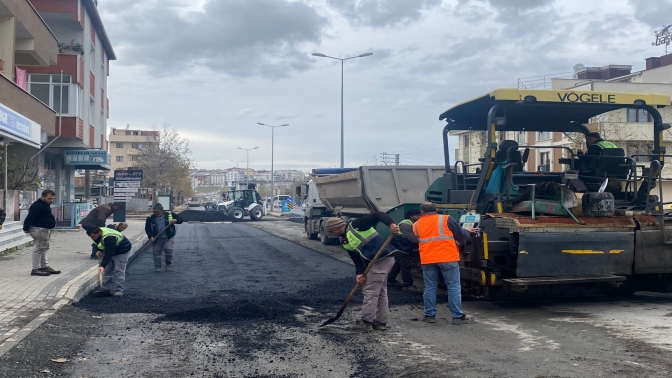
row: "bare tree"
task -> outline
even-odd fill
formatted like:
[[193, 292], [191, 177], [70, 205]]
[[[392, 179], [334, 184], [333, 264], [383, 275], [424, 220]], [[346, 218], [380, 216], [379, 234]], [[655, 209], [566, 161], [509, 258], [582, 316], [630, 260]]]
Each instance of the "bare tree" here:
[[[17, 151], [10, 146], [8, 150], [7, 179], [8, 183], [7, 188], [10, 190], [37, 190], [40, 186], [48, 173], [41, 166], [38, 159], [32, 151], [21, 149]], [[0, 174], [0, 187], [5, 188], [4, 175]], [[0, 156], [4, 156], [4, 152], [7, 146], [0, 146]]]
[[192, 152], [189, 147], [189, 141], [181, 136], [176, 128], [170, 127], [169, 123], [164, 123], [159, 131], [156, 127], [153, 131], [158, 131], [158, 137], [149, 135], [146, 143], [140, 151], [139, 158], [134, 164], [134, 168], [143, 170], [143, 186], [152, 189], [154, 193], [172, 193], [176, 200], [193, 195], [191, 187], [190, 172], [195, 166], [191, 156]]

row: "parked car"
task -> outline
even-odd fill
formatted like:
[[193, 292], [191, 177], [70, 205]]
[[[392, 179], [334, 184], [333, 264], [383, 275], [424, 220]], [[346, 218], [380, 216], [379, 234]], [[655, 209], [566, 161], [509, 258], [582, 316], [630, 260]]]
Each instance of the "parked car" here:
[[188, 199], [188, 206], [191, 207], [197, 207], [201, 206], [201, 205], [199, 197], [192, 197]]

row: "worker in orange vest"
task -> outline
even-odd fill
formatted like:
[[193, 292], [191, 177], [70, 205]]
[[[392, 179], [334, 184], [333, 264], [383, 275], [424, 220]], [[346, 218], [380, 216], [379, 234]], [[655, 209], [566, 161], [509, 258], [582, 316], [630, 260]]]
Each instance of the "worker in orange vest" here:
[[447, 287], [448, 297], [448, 307], [452, 314], [452, 324], [474, 323], [473, 317], [465, 314], [462, 310], [459, 263], [459, 248], [456, 243], [467, 239], [470, 233], [477, 233], [479, 229], [463, 229], [456, 220], [448, 215], [442, 215], [438, 214], [434, 203], [426, 202], [421, 205], [420, 209], [422, 216], [414, 225], [414, 232], [419, 240], [419, 250], [424, 282], [424, 304], [425, 314], [424, 321], [428, 323], [435, 323], [436, 307], [436, 293], [438, 285], [439, 272], [443, 277]]

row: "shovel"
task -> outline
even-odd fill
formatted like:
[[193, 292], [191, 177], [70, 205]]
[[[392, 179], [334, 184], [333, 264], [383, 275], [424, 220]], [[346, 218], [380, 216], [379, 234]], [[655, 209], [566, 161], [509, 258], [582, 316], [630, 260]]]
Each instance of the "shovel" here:
[[[332, 323], [339, 319], [342, 315], [345, 309], [361, 285], [358, 281], [353, 288], [350, 293], [346, 298], [340, 309], [337, 313], [336, 316], [329, 319], [318, 327], [323, 327]], [[365, 270], [362, 275], [366, 278], [366, 276], [373, 266], [379, 259], [383, 252], [391, 242], [395, 234], [390, 233], [390, 235], [371, 261], [370, 262]]]
[[[103, 290], [102, 279], [102, 272], [98, 271], [98, 276], [99, 290], [93, 294], [97, 297], [108, 297], [113, 296], [111, 292]], [[136, 253], [142, 253], [148, 246], [154, 243], [150, 241], [141, 247]], [[155, 238], [162, 234], [163, 232], [171, 226], [171, 224], [165, 227], [157, 234]], [[99, 267], [102, 260], [102, 257], [98, 257], [98, 265]]]
[[[93, 294], [96, 297], [111, 297], [112, 293], [109, 291], [103, 290], [102, 277], [102, 272], [98, 271], [98, 276], [99, 290]], [[100, 268], [100, 264], [102, 260], [102, 256], [98, 256], [98, 265]]]

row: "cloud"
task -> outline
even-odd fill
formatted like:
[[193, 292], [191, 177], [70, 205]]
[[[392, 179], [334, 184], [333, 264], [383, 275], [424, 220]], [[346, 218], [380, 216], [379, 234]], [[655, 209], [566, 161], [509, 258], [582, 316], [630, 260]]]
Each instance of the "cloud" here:
[[672, 13], [672, 3], [668, 0], [649, 0], [645, 1], [637, 0], [628, 0], [629, 4], [634, 8], [636, 19], [645, 23], [654, 28], [659, 29], [664, 25], [669, 25], [671, 21], [670, 16]]
[[423, 11], [440, 5], [442, 0], [395, 0], [391, 1], [387, 0], [327, 0], [328, 4], [339, 12], [350, 21], [353, 25], [361, 25], [379, 28], [405, 26], [420, 19]]
[[320, 43], [322, 31], [328, 21], [314, 9], [302, 2], [279, 0], [209, 0], [203, 4], [201, 11], [184, 8], [185, 2], [175, 0], [163, 1], [156, 0], [139, 2], [128, 0], [115, 0], [115, 5], [104, 14], [107, 26], [115, 40], [122, 64], [140, 64], [150, 68], [149, 73], [154, 76], [167, 76], [188, 72], [195, 67], [206, 67], [212, 71], [238, 77], [261, 76], [269, 78], [288, 77], [291, 73], [305, 71], [310, 67], [312, 61], [303, 49], [306, 43]]

